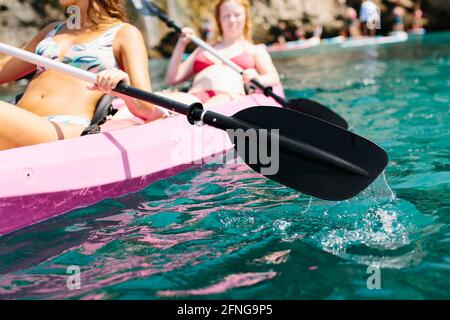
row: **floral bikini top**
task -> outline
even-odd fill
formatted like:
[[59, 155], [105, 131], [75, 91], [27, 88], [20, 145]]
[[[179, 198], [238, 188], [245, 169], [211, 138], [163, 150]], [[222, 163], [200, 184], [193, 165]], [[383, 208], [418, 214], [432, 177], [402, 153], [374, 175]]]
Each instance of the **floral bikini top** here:
[[[63, 63], [71, 65], [75, 67], [95, 73], [108, 69], [117, 68], [118, 64], [114, 56], [113, 43], [117, 33], [124, 24], [117, 24], [111, 28], [98, 38], [88, 42], [71, 46], [67, 51], [62, 61]], [[55, 27], [37, 46], [35, 52], [39, 55], [55, 60], [59, 60], [60, 56], [60, 45], [52, 39], [61, 29], [66, 24], [63, 22]], [[46, 70], [44, 67], [37, 67], [37, 72], [40, 73]]]

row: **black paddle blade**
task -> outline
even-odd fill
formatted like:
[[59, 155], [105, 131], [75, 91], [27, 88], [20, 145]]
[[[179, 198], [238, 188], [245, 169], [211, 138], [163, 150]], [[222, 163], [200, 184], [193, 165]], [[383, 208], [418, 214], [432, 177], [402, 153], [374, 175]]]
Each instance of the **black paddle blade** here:
[[339, 115], [323, 105], [317, 102], [308, 99], [298, 98], [296, 99], [289, 100], [287, 105], [285, 106], [286, 108], [294, 111], [298, 111], [317, 118], [335, 125], [348, 130], [348, 124], [346, 120]]
[[[258, 134], [258, 160], [255, 162], [254, 147], [255, 141], [250, 138], [244, 139], [244, 148], [235, 145], [237, 152], [251, 168], [269, 178], [301, 192], [321, 199], [336, 201], [348, 199], [358, 194], [373, 182], [384, 169], [388, 162], [388, 157], [385, 151], [372, 142], [360, 136], [338, 127], [293, 111], [275, 107], [258, 106], [243, 110], [234, 115], [233, 119], [243, 121], [261, 132], [260, 128], [269, 129], [279, 129], [279, 151], [276, 147], [276, 136]], [[233, 131], [228, 132], [233, 143], [240, 142], [232, 137]], [[260, 148], [267, 141], [268, 148]], [[266, 150], [269, 157], [263, 155]], [[313, 152], [305, 152], [305, 150], [313, 150]], [[355, 168], [350, 170], [349, 165]], [[274, 170], [278, 165], [278, 171]]]

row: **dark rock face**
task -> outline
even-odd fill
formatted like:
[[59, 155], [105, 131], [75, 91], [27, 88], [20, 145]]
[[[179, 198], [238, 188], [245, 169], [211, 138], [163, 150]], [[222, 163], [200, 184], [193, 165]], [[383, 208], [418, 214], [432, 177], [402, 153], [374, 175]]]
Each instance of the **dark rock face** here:
[[426, 27], [431, 30], [445, 30], [450, 29], [450, 0], [425, 0], [421, 3], [423, 3], [423, 10], [428, 23]]
[[[288, 20], [302, 20], [306, 33], [311, 33], [315, 25], [320, 24], [324, 26], [324, 36], [337, 35], [343, 26], [343, 19], [346, 6], [351, 5], [357, 8], [361, 1], [355, 0], [252, 0], [252, 9], [254, 20], [254, 34], [256, 42], [268, 42], [270, 29], [279, 19]], [[0, 0], [0, 40], [17, 46], [21, 46], [28, 41], [44, 26], [52, 21], [65, 19], [62, 8], [58, 4], [58, 0]], [[207, 17], [213, 19], [215, 1], [207, 0], [154, 0], [159, 4], [176, 12], [170, 13], [180, 17], [184, 25], [199, 26], [202, 18]], [[450, 29], [450, 0], [421, 0], [427, 30], [439, 30]], [[383, 13], [383, 31], [389, 31], [391, 20], [390, 13], [396, 0], [373, 0], [380, 5]], [[419, 0], [400, 0], [407, 10], [406, 24], [410, 23], [413, 3]]]
[[[344, 18], [346, 6], [353, 6], [358, 11], [362, 0], [252, 0], [253, 26], [254, 38], [256, 42], [265, 42], [270, 41], [270, 28], [280, 20], [302, 22], [305, 33], [310, 36], [317, 24], [324, 26], [324, 36], [333, 36], [338, 35], [344, 26]], [[199, 27], [203, 18], [214, 19], [215, 1], [207, 0], [167, 0], [159, 2], [165, 4], [167, 9], [176, 9], [176, 12], [171, 12], [171, 16], [181, 18], [180, 20], [184, 25], [195, 26]], [[429, 30], [437, 30], [450, 29], [450, 0], [421, 0], [425, 26]], [[382, 12], [382, 28], [381, 33], [385, 34], [392, 30], [393, 18], [392, 11], [397, 0], [374, 0], [379, 6]], [[406, 8], [405, 27], [409, 29], [412, 23], [413, 6], [418, 0], [400, 0], [402, 5]]]
[[7, 1], [0, 1], [0, 24], [1, 28], [0, 37], [0, 41], [6, 42], [18, 46], [23, 45], [25, 41], [29, 39], [31, 34], [35, 34], [38, 30], [36, 22], [39, 22], [39, 18], [32, 6], [28, 3], [24, 3], [14, 0], [9, 0]]
[[58, 6], [58, 0], [47, 1], [29, 0], [25, 1], [13, 0], [0, 0], [0, 26], [1, 30], [0, 35], [0, 40], [16, 46], [22, 46], [34, 36], [40, 29], [51, 21], [60, 20], [64, 18], [64, 15], [62, 11]]

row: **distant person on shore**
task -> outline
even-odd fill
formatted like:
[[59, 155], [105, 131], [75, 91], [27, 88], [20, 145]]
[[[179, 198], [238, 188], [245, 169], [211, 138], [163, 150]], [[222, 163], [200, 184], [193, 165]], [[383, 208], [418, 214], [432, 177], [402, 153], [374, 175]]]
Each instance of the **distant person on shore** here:
[[414, 4], [414, 9], [412, 27], [412, 31], [416, 32], [420, 31], [424, 31], [423, 26], [423, 12], [421, 9], [421, 4], [422, 3], [418, 2]]
[[397, 0], [395, 8], [393, 10], [394, 19], [393, 24], [393, 30], [394, 32], [403, 31], [405, 30], [404, 25], [404, 20], [405, 10], [401, 4], [400, 1]]
[[360, 11], [360, 17], [362, 33], [365, 36], [375, 36], [376, 30], [380, 28], [381, 19], [380, 14], [380, 10], [378, 6], [371, 0], [363, 0]]
[[359, 21], [357, 12], [354, 8], [350, 7], [349, 6], [346, 10], [345, 19], [345, 28], [342, 34], [342, 36], [346, 38], [350, 37], [352, 38], [356, 38], [361, 36], [360, 21]]
[[293, 22], [293, 32], [294, 40], [305, 40], [305, 35], [302, 22], [300, 20]]
[[320, 24], [316, 24], [314, 28], [313, 34], [312, 38], [319, 39], [321, 39], [323, 31], [323, 26]]
[[201, 26], [201, 32], [200, 30], [201, 35], [201, 39], [208, 43], [208, 44], [212, 44], [213, 40], [213, 29], [212, 22], [208, 19], [202, 19]]
[[281, 19], [273, 29], [273, 34], [275, 39], [275, 43], [276, 43], [281, 46], [284, 46], [288, 40], [289, 36], [289, 31], [288, 31], [286, 22], [282, 20]]
[[190, 42], [189, 36], [193, 34], [193, 30], [189, 28], [184, 28], [172, 55], [166, 74], [166, 85], [176, 85], [193, 78], [192, 86], [187, 93], [178, 93], [184, 95], [185, 100], [190, 101], [194, 98], [203, 103], [207, 107], [222, 104], [246, 95], [244, 84], [249, 84], [252, 79], [256, 79], [265, 86], [274, 86], [280, 83], [279, 75], [265, 46], [256, 45], [252, 43], [250, 5], [249, 0], [220, 0], [216, 6], [215, 15], [221, 40], [213, 46], [220, 55], [232, 61], [244, 70], [244, 75], [242, 76], [223, 63], [209, 52], [201, 48], [197, 48], [183, 63], [182, 60], [186, 47]]

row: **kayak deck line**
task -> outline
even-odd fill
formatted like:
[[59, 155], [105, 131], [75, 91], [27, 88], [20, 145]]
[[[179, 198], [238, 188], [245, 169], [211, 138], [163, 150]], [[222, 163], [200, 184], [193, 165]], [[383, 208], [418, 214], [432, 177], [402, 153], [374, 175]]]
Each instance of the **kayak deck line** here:
[[128, 156], [128, 153], [125, 147], [118, 142], [109, 132], [104, 132], [106, 133], [103, 133], [105, 137], [109, 139], [113, 145], [117, 147], [121, 153], [123, 165], [124, 173], [125, 173], [125, 177], [127, 180], [132, 178], [131, 172], [130, 163]]
[[[143, 189], [153, 182], [170, 177], [185, 170], [208, 163], [228, 154], [233, 148], [226, 132], [209, 126], [191, 126], [184, 116], [175, 116], [143, 124], [130, 118], [129, 127], [114, 128], [114, 120], [107, 121], [101, 128], [108, 128], [107, 132], [75, 138], [2, 151], [0, 153], [0, 174], [2, 181], [0, 188], [0, 236], [61, 215], [76, 209], [90, 206], [103, 200], [123, 196]], [[209, 109], [226, 115], [230, 115], [254, 105], [256, 100], [261, 105], [279, 106], [273, 99], [265, 96], [261, 93], [255, 93], [234, 101]], [[171, 153], [178, 147], [182, 147], [186, 144], [198, 142], [207, 148], [181, 154], [176, 160]], [[177, 133], [187, 139], [180, 142], [173, 139]], [[284, 95], [281, 85], [276, 88], [278, 94]]]

